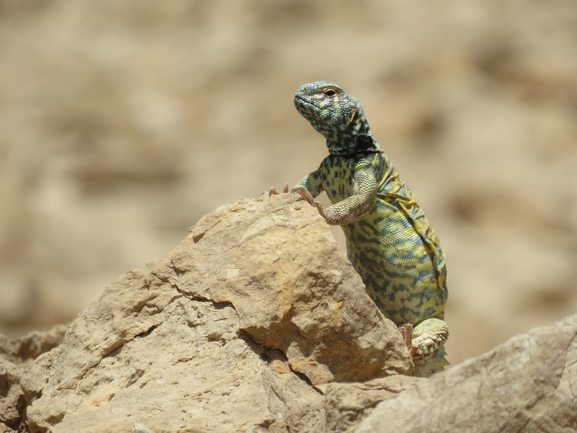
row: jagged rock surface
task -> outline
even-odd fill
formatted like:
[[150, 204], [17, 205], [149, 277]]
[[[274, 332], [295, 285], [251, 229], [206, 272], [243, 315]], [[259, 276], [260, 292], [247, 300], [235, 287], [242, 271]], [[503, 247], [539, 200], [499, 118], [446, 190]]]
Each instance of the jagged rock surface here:
[[427, 379], [397, 375], [372, 380], [362, 383], [332, 383], [327, 386], [325, 397], [325, 428], [327, 432], [338, 433], [352, 433], [362, 420], [369, 415], [380, 402], [395, 398], [402, 392], [421, 382], [426, 382]]
[[57, 325], [46, 331], [33, 331], [19, 338], [12, 339], [0, 334], [0, 358], [11, 362], [20, 366], [24, 366], [35, 359], [42, 354], [58, 346], [63, 340], [67, 327], [66, 325]]
[[[106, 289], [101, 298], [85, 309], [69, 327], [62, 345], [38, 358], [26, 369], [22, 383], [28, 402], [27, 416], [31, 432], [179, 431], [316, 432], [325, 430], [325, 414], [340, 402], [323, 396], [321, 391], [333, 392], [326, 383], [361, 381], [397, 373], [409, 373], [413, 364], [394, 324], [383, 317], [365, 293], [363, 285], [315, 209], [296, 201], [291, 194], [222, 206], [193, 227], [189, 236], [162, 260], [127, 274]], [[350, 430], [361, 418], [352, 415], [341, 431]], [[390, 386], [393, 394], [415, 382]], [[356, 409], [362, 414], [371, 409], [359, 404]], [[374, 398], [364, 404], [374, 405]]]
[[18, 369], [15, 365], [8, 361], [0, 359], [0, 433], [17, 432], [23, 423], [25, 404], [24, 394], [19, 383], [20, 379]]
[[47, 331], [43, 332], [35, 331], [16, 339], [11, 339], [0, 334], [0, 433], [23, 432], [27, 431], [25, 417], [26, 400], [20, 384], [23, 368], [40, 355], [59, 345], [63, 341], [66, 325], [58, 325]]
[[409, 432], [413, 433], [474, 432], [532, 432], [565, 433], [577, 431], [577, 314], [545, 327], [535, 329], [526, 334], [514, 338], [484, 355], [467, 361], [424, 382], [403, 393], [396, 399], [381, 403], [355, 432], [362, 433]]
[[407, 432], [568, 432], [577, 430], [577, 315], [512, 339], [489, 353], [425, 380], [393, 373], [410, 373], [409, 355], [393, 323], [384, 318], [365, 293], [363, 285], [337, 246], [316, 210], [288, 195], [244, 201], [217, 209], [192, 228], [189, 236], [162, 260], [126, 274], [105, 290], [100, 299], [85, 309], [69, 327], [60, 326], [43, 333], [35, 332], [14, 341], [0, 335], [0, 432], [218, 432], [336, 432], [342, 433]]

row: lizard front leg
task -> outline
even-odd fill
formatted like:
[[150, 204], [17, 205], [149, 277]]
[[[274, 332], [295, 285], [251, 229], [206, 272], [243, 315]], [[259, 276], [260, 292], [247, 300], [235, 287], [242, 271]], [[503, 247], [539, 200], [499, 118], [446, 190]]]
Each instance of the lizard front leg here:
[[319, 208], [322, 216], [322, 205], [314, 200], [323, 190], [321, 179], [320, 170], [315, 171], [310, 173], [301, 180], [291, 191], [292, 193], [296, 193], [300, 195], [310, 204], [315, 207]]
[[291, 192], [299, 194], [300, 196], [306, 200], [309, 204], [318, 209], [320, 215], [326, 220], [327, 218], [323, 209], [322, 204], [314, 200], [314, 198], [310, 192], [303, 186], [298, 186], [294, 188], [293, 188]]
[[344, 225], [356, 221], [368, 212], [374, 207], [376, 201], [378, 185], [375, 178], [374, 173], [371, 169], [360, 169], [355, 172], [353, 182], [353, 194], [341, 201], [332, 205], [325, 210], [320, 203], [314, 201], [314, 194], [309, 194], [308, 188], [304, 188], [300, 184], [292, 190], [299, 194], [310, 204], [318, 209], [322, 217], [331, 225]]

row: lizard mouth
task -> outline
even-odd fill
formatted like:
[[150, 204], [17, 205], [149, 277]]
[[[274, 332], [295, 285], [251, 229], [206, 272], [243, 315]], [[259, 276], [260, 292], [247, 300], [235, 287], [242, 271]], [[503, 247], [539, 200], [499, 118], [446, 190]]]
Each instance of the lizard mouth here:
[[318, 109], [319, 107], [311, 101], [299, 95], [295, 95], [295, 102], [299, 102], [297, 103], [303, 105], [313, 108]]

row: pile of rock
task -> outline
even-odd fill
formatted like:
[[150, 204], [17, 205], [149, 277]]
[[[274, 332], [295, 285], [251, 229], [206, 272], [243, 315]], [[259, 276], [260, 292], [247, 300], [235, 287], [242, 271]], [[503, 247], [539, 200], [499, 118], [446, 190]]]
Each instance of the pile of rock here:
[[428, 380], [409, 377], [413, 363], [394, 324], [384, 317], [368, 297], [362, 283], [315, 209], [286, 194], [223, 206], [201, 220], [182, 243], [161, 260], [122, 276], [68, 326], [14, 340], [0, 339], [0, 431], [63, 432], [222, 432], [330, 432], [416, 431], [497, 431], [556, 431], [576, 427], [575, 400], [577, 385], [577, 316], [514, 339], [486, 355], [459, 365]]

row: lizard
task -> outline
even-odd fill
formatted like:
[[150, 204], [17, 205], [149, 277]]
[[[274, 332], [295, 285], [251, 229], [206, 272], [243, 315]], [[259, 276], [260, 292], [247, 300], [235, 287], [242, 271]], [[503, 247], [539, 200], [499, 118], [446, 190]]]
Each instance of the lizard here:
[[[448, 326], [444, 320], [444, 312], [448, 294], [446, 283], [446, 260], [435, 232], [404, 182], [372, 135], [361, 104], [335, 83], [319, 81], [303, 85], [296, 91], [294, 101], [297, 111], [325, 138], [329, 153], [317, 169], [303, 178], [291, 191], [300, 195], [316, 208], [329, 225], [340, 225], [345, 234], [348, 258], [366, 286], [367, 293], [384, 315], [397, 325], [409, 348], [415, 367], [413, 376], [428, 377], [448, 365], [444, 346], [449, 334]], [[333, 204], [325, 209], [314, 199], [324, 190]], [[271, 188], [270, 194], [278, 194], [275, 188]], [[289, 192], [286, 184], [283, 192]]]

